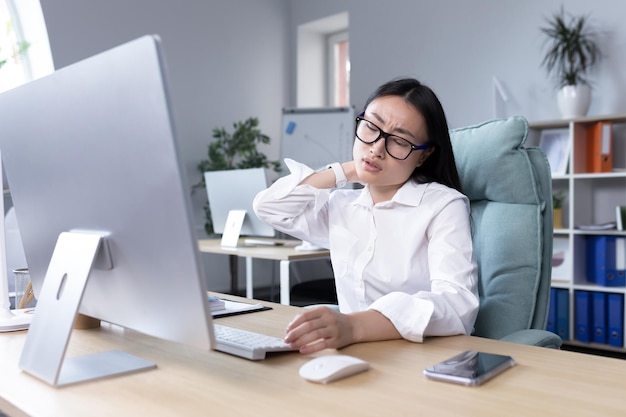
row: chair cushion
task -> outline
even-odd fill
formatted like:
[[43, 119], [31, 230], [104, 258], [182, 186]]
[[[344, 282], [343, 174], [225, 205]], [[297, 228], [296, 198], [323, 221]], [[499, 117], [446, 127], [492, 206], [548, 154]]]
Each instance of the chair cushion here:
[[452, 130], [451, 135], [452, 143], [458, 169], [464, 191], [471, 200], [485, 200], [521, 204], [538, 204], [538, 193], [532, 165], [525, 151], [520, 150], [527, 138], [528, 126], [526, 120], [520, 117], [514, 117], [509, 119], [489, 121], [478, 125]]
[[526, 120], [520, 116], [503, 120], [493, 120], [478, 125], [452, 130], [451, 137], [455, 157], [463, 189], [471, 202], [471, 218], [474, 248], [478, 267], [481, 305], [475, 327], [475, 335], [498, 339], [514, 331], [531, 328], [542, 271], [543, 243], [544, 236], [542, 215], [545, 205], [532, 163], [523, 145], [527, 136], [528, 128]]

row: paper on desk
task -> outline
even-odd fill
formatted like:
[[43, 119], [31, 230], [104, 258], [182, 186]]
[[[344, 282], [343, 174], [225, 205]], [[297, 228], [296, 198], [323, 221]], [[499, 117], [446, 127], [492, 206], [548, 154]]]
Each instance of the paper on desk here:
[[240, 302], [233, 301], [229, 300], [224, 300], [224, 308], [216, 311], [212, 311], [212, 317], [220, 317], [234, 315], [239, 314], [243, 314], [251, 312], [267, 310], [271, 309], [271, 307], [267, 307], [257, 303], [255, 304]]

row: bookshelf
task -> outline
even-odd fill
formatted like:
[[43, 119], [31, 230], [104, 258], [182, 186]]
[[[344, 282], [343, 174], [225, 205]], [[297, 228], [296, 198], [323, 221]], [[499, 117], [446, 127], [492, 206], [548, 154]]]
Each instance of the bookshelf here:
[[[568, 120], [555, 120], [529, 123], [528, 146], [540, 146], [551, 153], [555, 152], [547, 141], [559, 139], [565, 143], [567, 160], [564, 169], [553, 173], [553, 192], [564, 194], [562, 228], [554, 229], [554, 250], [552, 282], [551, 314], [548, 326], [561, 335], [566, 344], [610, 351], [626, 352], [626, 342], [623, 329], [626, 318], [623, 306], [626, 293], [626, 286], [608, 286], [596, 284], [587, 271], [589, 241], [596, 236], [608, 236], [624, 241], [626, 233], [615, 228], [603, 230], [590, 230], [584, 227], [616, 221], [615, 206], [626, 205], [626, 113]], [[612, 159], [610, 169], [605, 172], [589, 172], [587, 160], [593, 152], [587, 142], [588, 132], [600, 123], [608, 121], [612, 135], [610, 151]], [[596, 304], [598, 314], [594, 315], [594, 305], [584, 305], [579, 296], [581, 292], [600, 295], [603, 299], [611, 298], [611, 326], [621, 323], [622, 333], [609, 335], [608, 315], [608, 305]], [[594, 342], [595, 325], [605, 324], [606, 340], [600, 337]], [[615, 299], [621, 300], [620, 312], [615, 314]], [[626, 258], [626, 251], [619, 245], [622, 257]], [[558, 298], [554, 291], [561, 291]], [[602, 320], [602, 311], [606, 314]]]

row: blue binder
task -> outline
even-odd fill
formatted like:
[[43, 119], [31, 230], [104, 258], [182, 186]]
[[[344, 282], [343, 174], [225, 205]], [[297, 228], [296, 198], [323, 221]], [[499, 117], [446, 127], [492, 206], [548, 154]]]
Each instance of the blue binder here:
[[557, 290], [554, 288], [550, 288], [550, 301], [546, 326], [546, 330], [557, 334], [556, 327], [556, 308], [557, 310], [556, 301], [557, 300], [556, 293]]
[[626, 285], [625, 263], [626, 253], [623, 237], [599, 235], [599, 236], [586, 236], [586, 274], [588, 282], [603, 286], [613, 287]]
[[556, 333], [564, 340], [569, 340], [569, 291], [566, 289], [557, 289], [556, 296], [557, 300], [556, 301]]
[[613, 283], [614, 286], [626, 286], [626, 237], [622, 236], [615, 237], [616, 241], [615, 248], [615, 271], [616, 277]]
[[607, 316], [608, 341], [609, 345], [617, 347], [623, 347], [624, 343], [624, 294], [607, 294], [607, 308], [608, 318]]
[[592, 314], [591, 316], [592, 309], [591, 300], [592, 300], [590, 292], [586, 291], [575, 291], [575, 326], [576, 332], [575, 336], [577, 340], [588, 343], [591, 342], [591, 336], [593, 327], [592, 324]]
[[607, 320], [607, 316], [606, 293], [600, 292], [592, 292], [593, 302], [593, 314], [592, 312], [593, 320], [593, 335], [592, 339], [594, 343], [607, 344], [607, 334], [606, 330]]
[[599, 238], [602, 236], [586, 236], [585, 240], [586, 260], [586, 275], [588, 283], [595, 283], [598, 281], [598, 277], [604, 273], [604, 266], [606, 263], [606, 249], [603, 247], [606, 241]]

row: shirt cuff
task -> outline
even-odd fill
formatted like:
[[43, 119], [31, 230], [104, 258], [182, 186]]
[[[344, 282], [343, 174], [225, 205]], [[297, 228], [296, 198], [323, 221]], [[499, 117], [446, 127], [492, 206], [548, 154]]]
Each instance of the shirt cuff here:
[[392, 292], [380, 298], [370, 305], [368, 309], [374, 310], [378, 311], [390, 320], [398, 332], [406, 339], [413, 342], [423, 342], [424, 338], [424, 334], [434, 310], [433, 301], [415, 297], [401, 292]]
[[290, 171], [290, 175], [285, 176], [277, 180], [276, 183], [280, 183], [280, 187], [277, 187], [274, 196], [275, 199], [282, 199], [291, 193], [300, 183], [304, 179], [316, 171], [305, 165], [289, 158], [284, 159], [285, 164]]

